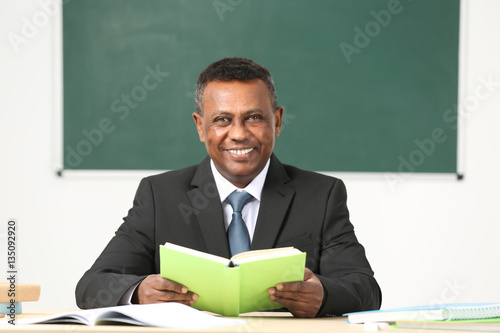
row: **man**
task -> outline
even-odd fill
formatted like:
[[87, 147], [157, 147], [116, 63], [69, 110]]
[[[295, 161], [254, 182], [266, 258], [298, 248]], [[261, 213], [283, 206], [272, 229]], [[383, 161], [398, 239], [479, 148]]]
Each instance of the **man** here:
[[208, 157], [198, 165], [146, 178], [141, 181], [132, 208], [114, 237], [94, 264], [80, 280], [76, 289], [78, 307], [86, 308], [135, 303], [176, 302], [192, 305], [198, 298], [184, 286], [159, 276], [159, 245], [168, 242], [229, 258], [235, 241], [228, 238], [233, 212], [230, 194], [243, 191], [251, 195], [241, 210], [244, 236], [251, 244], [251, 250], [276, 247], [293, 246], [307, 253], [304, 282], [281, 283], [268, 291], [270, 299], [281, 304], [297, 317], [310, 317], [342, 314], [348, 312], [380, 308], [381, 293], [362, 247], [356, 239], [346, 205], [346, 190], [341, 180], [302, 170], [281, 163], [273, 153], [275, 139], [280, 133], [284, 109], [278, 105], [273, 80], [267, 69], [246, 58], [226, 58], [212, 64], [198, 78], [196, 94], [196, 111], [193, 116], [201, 142], [205, 143]]

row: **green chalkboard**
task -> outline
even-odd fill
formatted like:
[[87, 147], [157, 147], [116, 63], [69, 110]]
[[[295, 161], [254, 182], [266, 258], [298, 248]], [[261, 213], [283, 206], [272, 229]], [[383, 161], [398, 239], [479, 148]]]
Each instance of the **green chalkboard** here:
[[458, 75], [459, 0], [211, 0], [73, 0], [63, 6], [64, 94], [64, 169], [175, 169], [200, 162], [206, 155], [204, 145], [199, 141], [192, 118], [195, 85], [199, 73], [212, 62], [228, 56], [248, 57], [266, 66], [274, 76], [280, 104], [285, 108], [284, 128], [274, 151], [283, 162], [316, 171], [389, 172], [422, 172], [455, 173], [457, 164], [457, 97]]

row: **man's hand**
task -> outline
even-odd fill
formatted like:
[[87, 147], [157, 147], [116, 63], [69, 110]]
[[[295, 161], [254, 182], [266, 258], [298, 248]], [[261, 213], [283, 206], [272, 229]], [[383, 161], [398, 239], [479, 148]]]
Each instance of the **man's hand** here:
[[296, 317], [314, 317], [321, 307], [323, 299], [323, 288], [320, 281], [311, 270], [305, 267], [304, 281], [300, 282], [279, 283], [275, 288], [270, 288], [268, 291], [272, 300], [285, 306]]
[[192, 306], [198, 298], [196, 294], [189, 292], [185, 286], [161, 277], [160, 274], [147, 276], [137, 287], [132, 298], [132, 303], [145, 304], [165, 302], [176, 302]]

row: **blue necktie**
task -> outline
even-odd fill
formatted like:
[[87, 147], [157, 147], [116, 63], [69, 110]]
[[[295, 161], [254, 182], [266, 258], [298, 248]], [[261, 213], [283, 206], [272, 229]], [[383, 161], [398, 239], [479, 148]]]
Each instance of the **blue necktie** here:
[[241, 192], [235, 191], [229, 195], [227, 199], [233, 209], [232, 219], [227, 231], [230, 248], [232, 256], [242, 252], [249, 251], [250, 249], [250, 240], [248, 230], [243, 220], [241, 212], [245, 204], [249, 202], [253, 197], [248, 193], [243, 191]]

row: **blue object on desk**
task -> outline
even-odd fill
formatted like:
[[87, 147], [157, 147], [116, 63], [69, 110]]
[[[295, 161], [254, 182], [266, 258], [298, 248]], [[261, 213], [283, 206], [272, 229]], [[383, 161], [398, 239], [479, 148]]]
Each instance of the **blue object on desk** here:
[[[21, 314], [22, 312], [22, 307], [21, 302], [16, 302], [14, 303], [0, 303], [0, 313], [2, 313], [8, 315], [12, 313], [13, 314]], [[14, 312], [11, 312], [11, 310], [14, 310]], [[14, 306], [11, 305], [14, 304]]]

